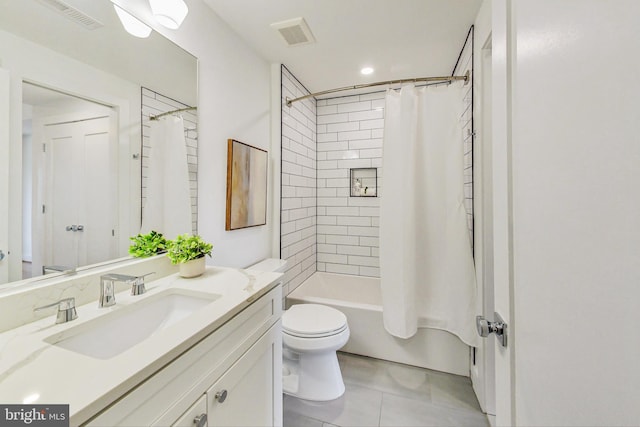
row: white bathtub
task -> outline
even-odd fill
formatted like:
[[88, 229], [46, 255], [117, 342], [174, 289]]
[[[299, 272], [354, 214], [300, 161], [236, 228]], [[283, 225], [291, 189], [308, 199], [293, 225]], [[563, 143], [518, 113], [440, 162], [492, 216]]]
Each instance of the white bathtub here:
[[383, 327], [380, 284], [380, 279], [348, 275], [316, 272], [291, 293], [287, 297], [287, 308], [293, 304], [308, 303], [324, 304], [335, 308], [346, 314], [351, 334], [348, 342], [341, 351], [412, 365], [465, 376], [469, 376], [469, 347], [453, 334], [439, 330], [422, 328], [411, 338], [406, 340], [391, 336]]

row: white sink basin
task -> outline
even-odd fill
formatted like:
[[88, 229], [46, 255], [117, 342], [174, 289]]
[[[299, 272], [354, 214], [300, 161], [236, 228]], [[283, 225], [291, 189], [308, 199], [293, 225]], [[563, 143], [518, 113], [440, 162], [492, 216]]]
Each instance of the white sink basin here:
[[221, 295], [217, 295], [177, 290], [168, 290], [140, 301], [115, 310], [110, 313], [45, 339], [49, 343], [79, 353], [99, 359], [109, 359], [119, 354], [159, 332], [171, 326], [219, 298]]

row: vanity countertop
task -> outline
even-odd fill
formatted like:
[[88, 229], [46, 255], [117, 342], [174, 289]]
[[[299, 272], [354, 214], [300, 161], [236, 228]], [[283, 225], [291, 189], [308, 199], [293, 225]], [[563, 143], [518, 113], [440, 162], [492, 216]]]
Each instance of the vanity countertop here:
[[[77, 307], [78, 319], [62, 324], [54, 324], [56, 310], [52, 308], [52, 315], [40, 320], [0, 334], [0, 402], [4, 404], [70, 404], [71, 426], [83, 423], [199, 341], [214, 331], [257, 299], [276, 286], [280, 273], [260, 272], [208, 266], [206, 271], [201, 277], [185, 279], [175, 274], [147, 283], [147, 292], [139, 296], [131, 296], [128, 291], [116, 294], [116, 305], [106, 308], [98, 308], [96, 301]], [[145, 339], [127, 350], [108, 359], [99, 359], [62, 348], [48, 343], [56, 334], [63, 336], [67, 330], [110, 313], [123, 309], [167, 290], [176, 290], [221, 296], [189, 316]]]

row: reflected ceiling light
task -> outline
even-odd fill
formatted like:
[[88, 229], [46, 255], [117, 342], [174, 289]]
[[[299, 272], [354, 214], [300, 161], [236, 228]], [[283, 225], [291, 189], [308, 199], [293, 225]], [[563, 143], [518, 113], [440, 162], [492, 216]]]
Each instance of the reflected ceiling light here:
[[365, 67], [360, 70], [361, 74], [365, 75], [369, 75], [373, 73], [374, 71], [374, 69], [370, 67]]
[[129, 13], [115, 4], [114, 3], [114, 8], [117, 14], [120, 21], [127, 32], [132, 35], [139, 38], [146, 38], [151, 34], [152, 29]]
[[170, 29], [178, 29], [188, 13], [188, 8], [186, 4], [183, 0], [150, 0], [149, 2], [154, 16], [158, 23]]
[[35, 402], [40, 398], [40, 394], [36, 393], [26, 396], [23, 400], [23, 404], [27, 404], [25, 405], [31, 404]]

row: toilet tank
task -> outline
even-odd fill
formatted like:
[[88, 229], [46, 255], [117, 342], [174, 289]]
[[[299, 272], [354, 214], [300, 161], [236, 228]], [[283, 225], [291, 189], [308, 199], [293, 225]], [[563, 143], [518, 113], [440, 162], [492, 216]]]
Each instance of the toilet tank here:
[[261, 261], [246, 268], [248, 270], [267, 272], [279, 272], [283, 273], [286, 271], [287, 261], [282, 259], [269, 258]]

